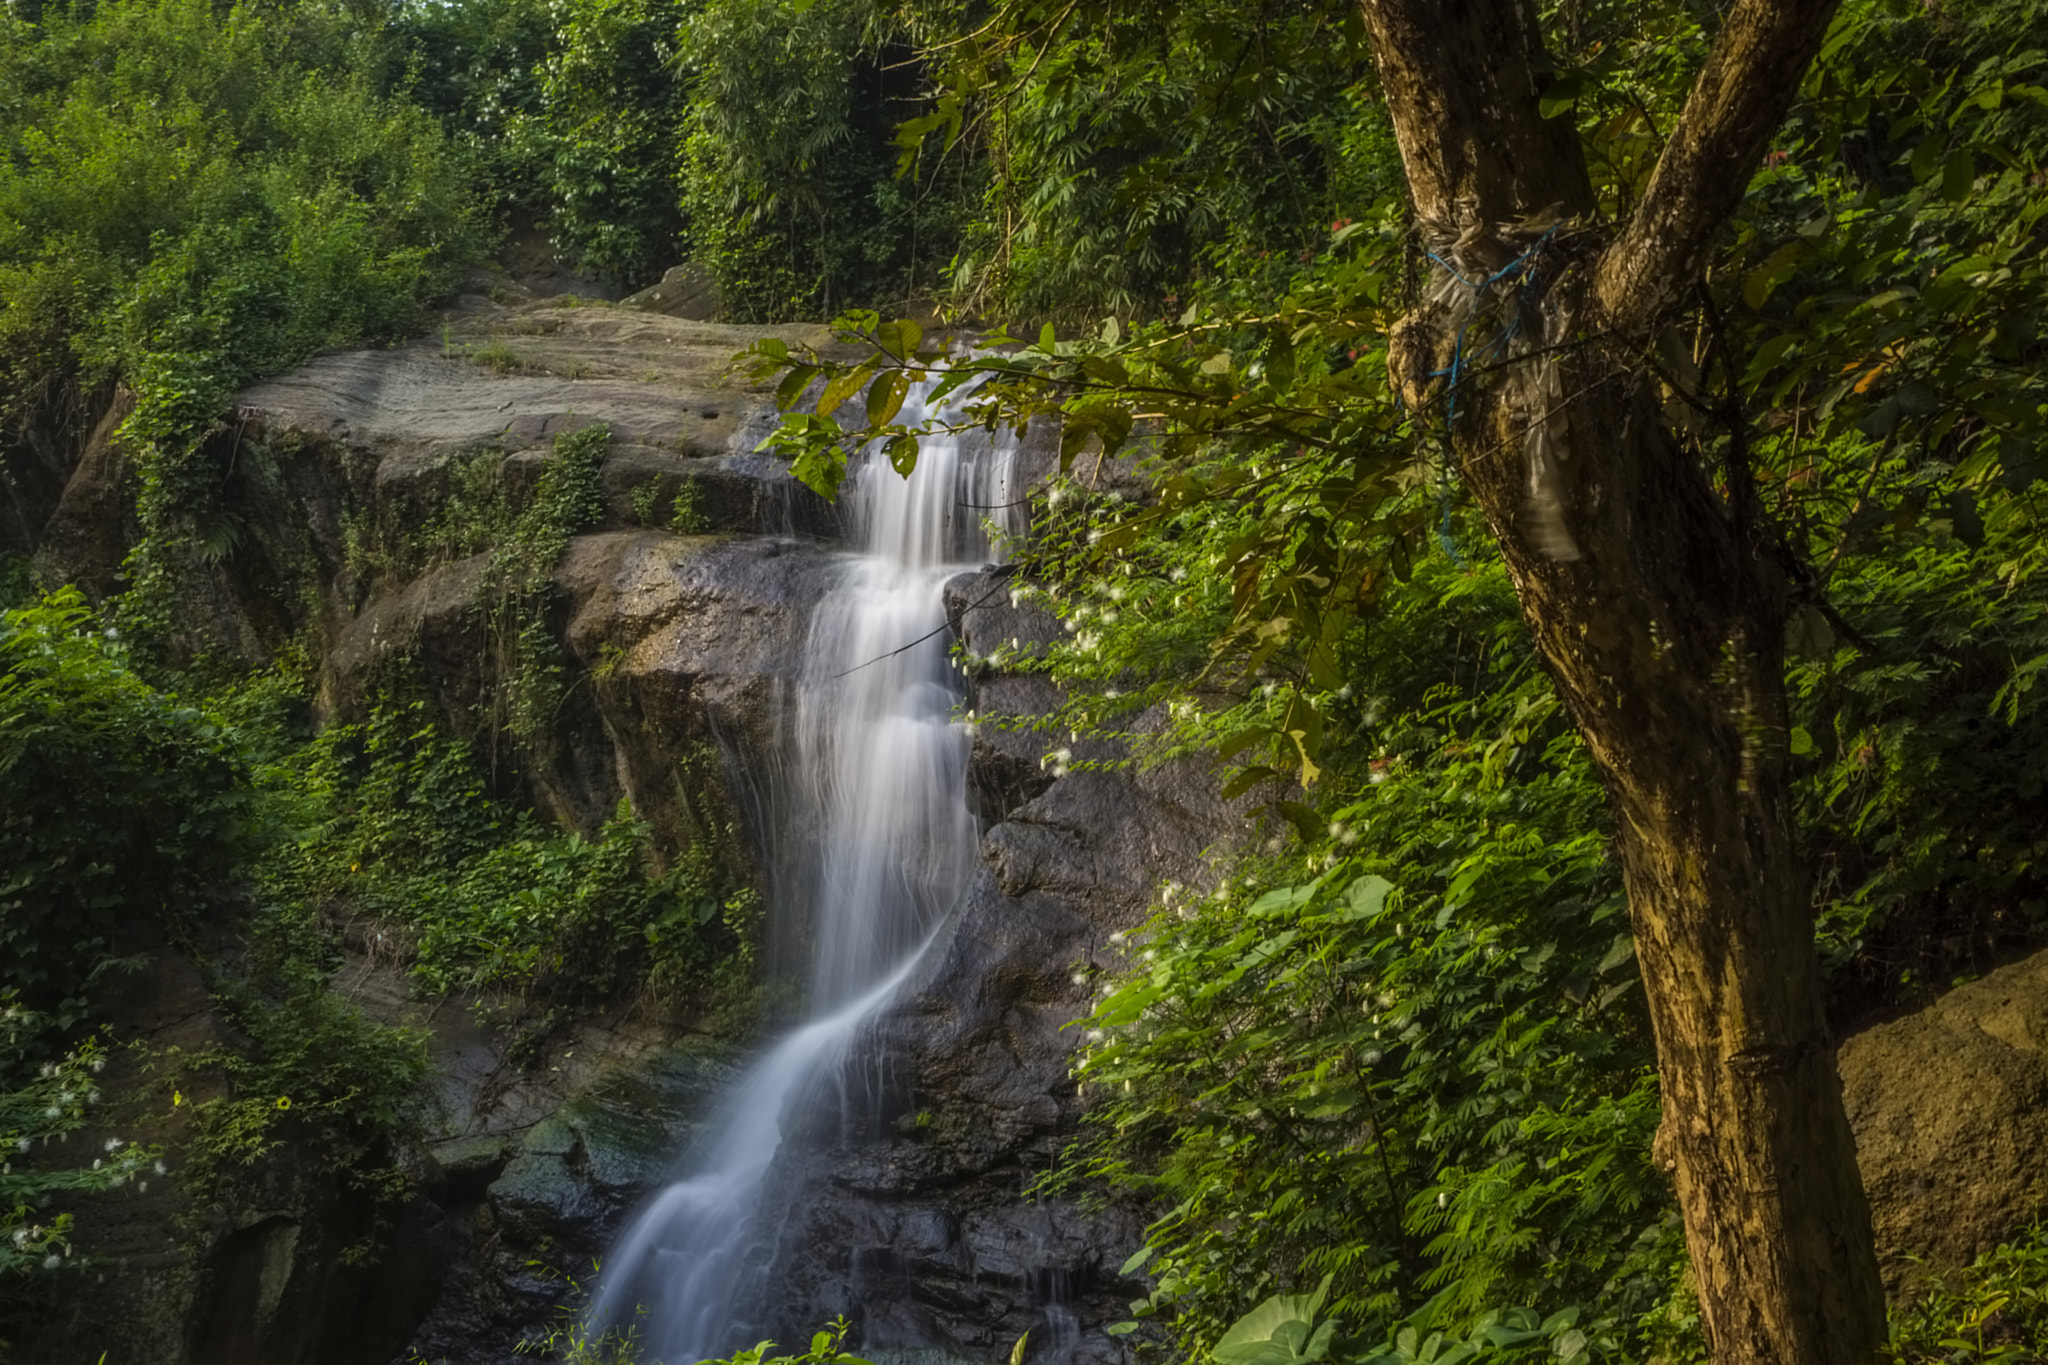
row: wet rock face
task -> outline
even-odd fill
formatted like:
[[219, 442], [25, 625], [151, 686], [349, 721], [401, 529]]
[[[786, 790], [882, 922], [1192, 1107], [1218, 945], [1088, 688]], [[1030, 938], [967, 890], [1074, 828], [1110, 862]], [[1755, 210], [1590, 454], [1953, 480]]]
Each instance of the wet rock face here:
[[1838, 1065], [1888, 1286], [1895, 1292], [1912, 1279], [1968, 1264], [1977, 1255], [2017, 1234], [2048, 1210], [2048, 953], [2042, 953], [1951, 992], [1925, 1009], [1850, 1037], [1841, 1047]]
[[[836, 517], [754, 449], [774, 419], [766, 397], [734, 388], [728, 358], [767, 329], [721, 328], [631, 309], [536, 303], [509, 311], [482, 297], [468, 300], [443, 341], [324, 357], [241, 394], [223, 455], [241, 541], [222, 565], [193, 564], [182, 614], [199, 646], [264, 661], [289, 640], [313, 648], [327, 717], [356, 719], [394, 676], [420, 685], [454, 731], [490, 746], [490, 699], [504, 681], [482, 614], [491, 555], [411, 565], [363, 549], [404, 545], [448, 506], [461, 462], [487, 450], [513, 488], [537, 478], [557, 434], [596, 420], [611, 424], [603, 525], [574, 539], [556, 569], [546, 619], [571, 686], [544, 741], [510, 760], [511, 780], [560, 823], [592, 830], [627, 798], [672, 850], [710, 830], [732, 831], [741, 863], [762, 843], [808, 618], [834, 578]], [[1142, 1234], [1139, 1214], [1032, 1198], [1028, 1190], [1074, 1136], [1083, 1105], [1068, 1074], [1090, 968], [1115, 963], [1111, 934], [1141, 922], [1158, 880], [1203, 881], [1205, 851], [1242, 823], [1190, 769], [1057, 775], [1052, 740], [1031, 726], [1060, 700], [1042, 676], [974, 671], [970, 802], [984, 829], [984, 866], [924, 972], [857, 1051], [844, 1079], [852, 1107], [818, 1097], [784, 1115], [788, 1155], [772, 1178], [778, 1231], [757, 1333], [795, 1341], [842, 1313], [855, 1323], [859, 1348], [995, 1360], [1024, 1332], [1076, 1362], [1122, 1357], [1100, 1328], [1142, 1290], [1118, 1274]], [[515, 1365], [517, 1343], [544, 1334], [636, 1204], [666, 1180], [745, 1059], [729, 1047], [622, 1017], [579, 1019], [531, 1056], [518, 1017], [480, 1024], [462, 1002], [412, 1002], [398, 971], [359, 960], [336, 985], [381, 1018], [428, 1029], [439, 1077], [417, 1199], [385, 1233], [382, 1269], [358, 1275], [341, 1261], [362, 1213], [311, 1173], [279, 1174], [278, 1198], [207, 1244], [160, 1354], [166, 1365], [385, 1365], [400, 1349], [449, 1365]], [[130, 534], [119, 451], [99, 440], [62, 489], [25, 492], [9, 507], [13, 531], [57, 575], [111, 590]], [[1054, 638], [1057, 622], [1013, 603], [1000, 569], [956, 579], [947, 610], [970, 653]], [[1025, 453], [1033, 478], [1057, 464], [1043, 443]], [[1126, 469], [1091, 471], [1103, 488], [1131, 483]]]
[[[1023, 1333], [1070, 1361], [1120, 1361], [1124, 1348], [1100, 1330], [1145, 1291], [1119, 1271], [1141, 1242], [1145, 1215], [1133, 1209], [1083, 1210], [1063, 1199], [1035, 1199], [1029, 1191], [1076, 1134], [1083, 1104], [1069, 1073], [1079, 1031], [1066, 1026], [1089, 1010], [1089, 971], [1122, 961], [1111, 935], [1141, 923], [1160, 880], [1206, 881], [1206, 852], [1242, 827], [1242, 815], [1214, 796], [1214, 784], [1184, 764], [1137, 773], [1080, 772], [1055, 779], [1040, 760], [1056, 743], [1027, 724], [1057, 704], [1056, 689], [1029, 675], [979, 677], [970, 700], [979, 720], [969, 779], [987, 820], [982, 868], [924, 976], [881, 1021], [853, 1064], [851, 1092], [869, 1097], [852, 1132], [833, 1136], [799, 1115], [785, 1117], [786, 1131], [810, 1137], [809, 1152], [785, 1164], [769, 1203], [786, 1209], [763, 1327], [787, 1335], [841, 1312], [858, 1325], [864, 1350], [934, 1348], [976, 1360], [1002, 1355]], [[949, 609], [969, 651], [985, 655], [996, 642], [1050, 640], [1058, 623], [989, 593], [1001, 574], [966, 575], [948, 589]]]

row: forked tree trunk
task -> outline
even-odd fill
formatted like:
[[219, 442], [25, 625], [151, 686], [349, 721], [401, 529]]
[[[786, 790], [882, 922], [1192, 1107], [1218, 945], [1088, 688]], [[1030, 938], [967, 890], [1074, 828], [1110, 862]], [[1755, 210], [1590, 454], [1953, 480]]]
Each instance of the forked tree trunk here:
[[[1833, 0], [1738, 0], [1637, 214], [1618, 234], [1579, 227], [1551, 237], [1507, 225], [1585, 211], [1592, 198], [1571, 119], [1540, 120], [1533, 71], [1540, 44], [1527, 0], [1361, 0], [1424, 236], [1443, 263], [1430, 300], [1394, 330], [1389, 366], [1413, 410], [1446, 414], [1462, 470], [1500, 542], [1527, 621], [1610, 793], [1660, 1066], [1663, 1112], [1654, 1157], [1675, 1179], [1709, 1344], [1721, 1363], [1861, 1365], [1885, 1338], [1882, 1292], [1813, 951], [1808, 893], [1789, 804], [1782, 632], [1788, 608], [1788, 579], [1740, 472], [1724, 495], [1668, 430], [1647, 355], [1738, 201], [1824, 30]], [[1532, 287], [1475, 319], [1466, 307], [1489, 274], [1534, 247]], [[1514, 327], [1517, 342], [1473, 354]]]

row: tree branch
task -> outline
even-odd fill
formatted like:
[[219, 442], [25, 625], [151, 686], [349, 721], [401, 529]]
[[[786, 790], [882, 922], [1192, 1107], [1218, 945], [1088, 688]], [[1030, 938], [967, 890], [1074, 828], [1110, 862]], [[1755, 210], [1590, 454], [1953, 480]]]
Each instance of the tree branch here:
[[1708, 252], [1743, 196], [1772, 134], [1783, 120], [1807, 68], [1820, 47], [1839, 0], [1736, 0], [1631, 221], [1600, 259], [1593, 281], [1593, 300], [1604, 326], [1641, 336], [1660, 324], [1700, 277]]

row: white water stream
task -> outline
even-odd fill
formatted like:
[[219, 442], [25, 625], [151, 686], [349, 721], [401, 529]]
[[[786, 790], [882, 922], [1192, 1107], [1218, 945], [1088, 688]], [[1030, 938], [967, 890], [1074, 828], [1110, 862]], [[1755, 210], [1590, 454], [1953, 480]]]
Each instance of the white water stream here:
[[[777, 875], [808, 904], [777, 905], [776, 914], [801, 916], [813, 942], [808, 1020], [764, 1055], [721, 1101], [704, 1144], [684, 1160], [681, 1176], [641, 1210], [607, 1254], [590, 1325], [636, 1327], [649, 1365], [685, 1365], [752, 1344], [732, 1339], [745, 1298], [759, 1287], [773, 1233], [761, 1206], [764, 1183], [796, 1106], [846, 1103], [832, 1082], [865, 1023], [901, 988], [967, 884], [976, 856], [977, 829], [964, 801], [969, 737], [953, 716], [960, 693], [950, 662], [942, 596], [945, 580], [995, 557], [982, 524], [1011, 500], [1012, 450], [976, 434], [925, 439], [913, 477], [903, 480], [874, 452], [867, 452], [841, 492], [841, 505], [854, 547], [836, 586], [813, 611], [789, 749], [791, 777], [781, 824], [794, 835], [780, 855], [801, 864]], [[925, 416], [921, 388], [906, 400], [901, 420], [915, 424]]]

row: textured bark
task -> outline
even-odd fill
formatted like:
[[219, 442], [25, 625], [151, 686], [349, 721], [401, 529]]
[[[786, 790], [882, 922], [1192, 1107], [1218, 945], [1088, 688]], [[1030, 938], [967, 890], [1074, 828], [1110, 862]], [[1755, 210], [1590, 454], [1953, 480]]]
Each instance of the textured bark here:
[[1613, 249], [1605, 253], [1592, 286], [1601, 321], [1624, 332], [1645, 333], [1701, 276], [1707, 255], [1742, 195], [1826, 31], [1837, 0], [1742, 0], [1731, 12], [1635, 212]]
[[[1461, 381], [1452, 436], [1466, 478], [1501, 544], [1528, 623], [1610, 793], [1659, 1059], [1664, 1111], [1654, 1156], [1676, 1183], [1709, 1341], [1717, 1361], [1848, 1365], [1873, 1359], [1885, 1333], [1883, 1298], [1812, 947], [1810, 908], [1788, 797], [1782, 638], [1789, 588], [1774, 544], [1736, 479], [1726, 499], [1664, 426], [1656, 387], [1632, 340], [1663, 327], [1735, 205], [1824, 28], [1833, 0], [1739, 1], [1646, 198], [1642, 215], [1613, 237], [1596, 225], [1541, 240], [1532, 257], [1540, 302], [1519, 302], [1518, 323], [1553, 342], [1596, 328], [1604, 339], [1513, 361], [1489, 382]], [[1485, 242], [1506, 221], [1548, 205], [1591, 202], [1580, 153], [1538, 117], [1530, 59], [1534, 37], [1520, 0], [1362, 0], [1423, 229], [1440, 255]], [[1414, 409], [1444, 413], [1441, 378], [1458, 332], [1476, 326], [1445, 284], [1393, 332], [1392, 377]], [[1530, 428], [1541, 423], [1553, 469], [1531, 475]], [[1515, 366], [1557, 365], [1555, 386], [1512, 382]], [[1531, 523], [1537, 486], [1552, 507], [1552, 528]], [[1476, 256], [1530, 250], [1527, 232]]]

